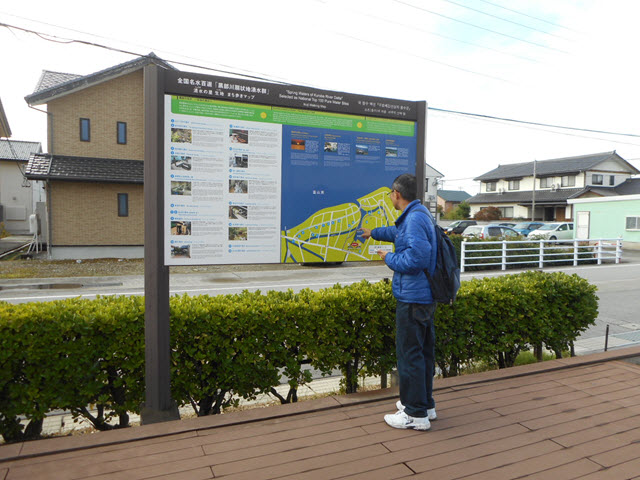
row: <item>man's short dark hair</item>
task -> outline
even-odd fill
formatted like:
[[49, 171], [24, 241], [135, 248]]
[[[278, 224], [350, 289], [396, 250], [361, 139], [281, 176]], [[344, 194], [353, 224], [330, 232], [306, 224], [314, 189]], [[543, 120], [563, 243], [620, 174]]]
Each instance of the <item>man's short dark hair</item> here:
[[417, 178], [411, 174], [406, 173], [397, 177], [394, 181], [392, 185], [392, 189], [399, 193], [403, 199], [410, 202], [417, 199]]

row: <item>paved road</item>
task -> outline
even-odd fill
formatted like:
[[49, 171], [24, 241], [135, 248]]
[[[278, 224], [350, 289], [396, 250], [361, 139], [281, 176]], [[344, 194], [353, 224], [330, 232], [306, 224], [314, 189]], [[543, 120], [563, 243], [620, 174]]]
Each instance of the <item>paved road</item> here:
[[[640, 252], [625, 251], [622, 264], [609, 263], [598, 266], [560, 267], [547, 270], [560, 270], [570, 274], [576, 273], [597, 286], [600, 299], [599, 315], [596, 325], [583, 334], [576, 346], [578, 353], [603, 350], [606, 325], [610, 326], [609, 348], [614, 348], [640, 342]], [[212, 295], [238, 293], [243, 290], [300, 290], [304, 288], [321, 289], [338, 283], [349, 284], [365, 279], [374, 282], [390, 277], [392, 273], [385, 265], [344, 264], [336, 267], [300, 267], [281, 270], [258, 270], [197, 274], [173, 274], [170, 279], [170, 293], [195, 295], [204, 294]], [[54, 300], [75, 297], [94, 298], [98, 295], [144, 295], [144, 276], [127, 276], [123, 277], [95, 277], [51, 279], [0, 280], [0, 301], [19, 303]], [[463, 273], [463, 280], [478, 277], [501, 275], [514, 272], [493, 271], [482, 273]]]

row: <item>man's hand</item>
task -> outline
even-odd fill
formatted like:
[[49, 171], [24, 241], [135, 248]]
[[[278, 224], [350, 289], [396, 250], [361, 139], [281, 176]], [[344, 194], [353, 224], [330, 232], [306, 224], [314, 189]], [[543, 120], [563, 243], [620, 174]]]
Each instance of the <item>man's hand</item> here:
[[382, 260], [385, 260], [385, 258], [388, 252], [386, 251], [381, 250], [377, 250], [376, 253], [380, 256]]
[[364, 238], [365, 239], [369, 239], [371, 236], [371, 229], [363, 228], [361, 228], [358, 232], [360, 236]]

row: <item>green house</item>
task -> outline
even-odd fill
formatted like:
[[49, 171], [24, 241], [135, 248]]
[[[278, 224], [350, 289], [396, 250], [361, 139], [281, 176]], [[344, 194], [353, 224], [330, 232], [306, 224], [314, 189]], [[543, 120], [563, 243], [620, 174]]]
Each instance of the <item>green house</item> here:
[[625, 195], [586, 198], [574, 199], [569, 199], [568, 203], [573, 205], [575, 224], [575, 239], [610, 239], [623, 238], [623, 248], [629, 249], [640, 250], [640, 179], [632, 179], [637, 181], [638, 193]]

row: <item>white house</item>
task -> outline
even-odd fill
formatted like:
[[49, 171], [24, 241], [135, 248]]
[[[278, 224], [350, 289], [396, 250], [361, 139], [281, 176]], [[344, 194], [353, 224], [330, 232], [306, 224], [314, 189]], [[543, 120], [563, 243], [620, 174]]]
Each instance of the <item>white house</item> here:
[[30, 155], [42, 152], [41, 144], [37, 142], [17, 141], [6, 139], [0, 139], [0, 219], [3, 223], [6, 231], [13, 234], [26, 234], [30, 233], [29, 224], [29, 216], [36, 212], [36, 205], [43, 195], [41, 182], [36, 182], [26, 179], [24, 174]]
[[429, 165], [430, 164], [425, 164], [425, 205], [435, 217], [437, 209], [438, 185], [438, 180], [444, 176], [444, 175]]
[[567, 200], [577, 198], [618, 196], [625, 187], [625, 182], [640, 172], [614, 151], [609, 152], [548, 160], [502, 165], [474, 179], [481, 182], [480, 193], [470, 198], [468, 202], [471, 206], [471, 217], [485, 207], [494, 206], [501, 210], [502, 218], [512, 219], [517, 218], [550, 221], [573, 220], [573, 207]]

